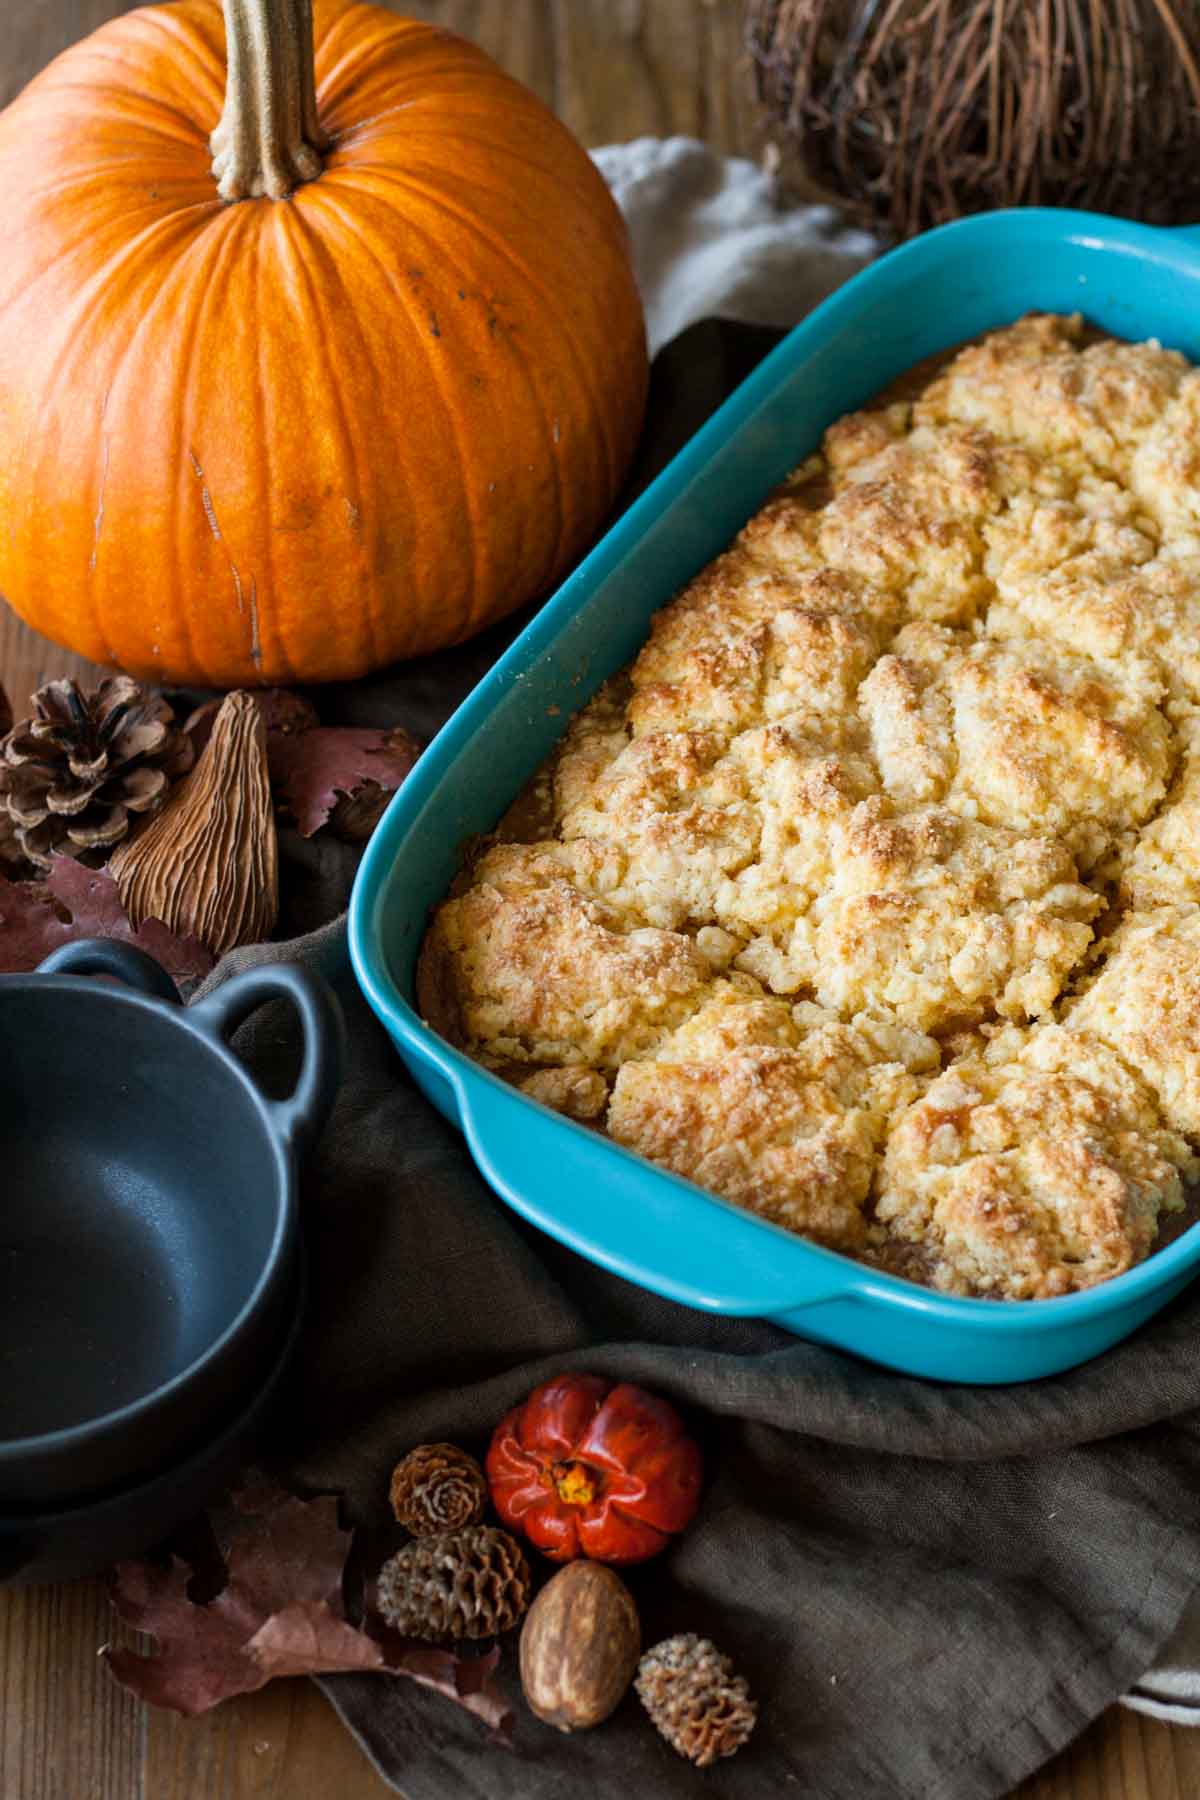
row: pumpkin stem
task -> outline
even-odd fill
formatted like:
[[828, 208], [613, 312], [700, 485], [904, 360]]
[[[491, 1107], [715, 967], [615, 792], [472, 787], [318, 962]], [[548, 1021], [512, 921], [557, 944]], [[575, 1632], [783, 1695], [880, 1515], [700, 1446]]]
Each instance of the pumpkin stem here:
[[223, 0], [227, 43], [227, 81], [224, 111], [210, 139], [214, 175], [222, 199], [232, 202], [253, 197], [286, 198], [298, 185], [318, 177], [329, 141], [317, 118], [311, 0]]

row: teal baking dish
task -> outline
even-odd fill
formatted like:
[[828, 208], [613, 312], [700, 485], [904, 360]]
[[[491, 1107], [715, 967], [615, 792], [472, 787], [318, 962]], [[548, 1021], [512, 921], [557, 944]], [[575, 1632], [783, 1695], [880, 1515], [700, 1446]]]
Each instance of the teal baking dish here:
[[1092, 1358], [1128, 1334], [1176, 1295], [1200, 1267], [1200, 1224], [1126, 1274], [1082, 1295], [1009, 1304], [942, 1296], [805, 1242], [698, 1189], [534, 1102], [475, 1065], [425, 1026], [412, 1005], [415, 960], [430, 908], [445, 895], [466, 838], [490, 829], [600, 682], [632, 658], [643, 640], [651, 613], [719, 552], [766, 495], [816, 444], [824, 428], [920, 360], [1031, 310], [1079, 312], [1113, 336], [1158, 339], [1200, 363], [1200, 226], [1168, 230], [1078, 212], [1030, 209], [979, 215], [929, 233], [877, 260], [827, 300], [777, 347], [604, 537], [448, 721], [390, 806], [363, 859], [350, 905], [349, 946], [359, 984], [422, 1091], [462, 1131], [483, 1177], [516, 1212], [594, 1262], [679, 1302], [716, 1313], [767, 1318], [792, 1332], [909, 1373], [958, 1383], [1006, 1383], [1048, 1376]]

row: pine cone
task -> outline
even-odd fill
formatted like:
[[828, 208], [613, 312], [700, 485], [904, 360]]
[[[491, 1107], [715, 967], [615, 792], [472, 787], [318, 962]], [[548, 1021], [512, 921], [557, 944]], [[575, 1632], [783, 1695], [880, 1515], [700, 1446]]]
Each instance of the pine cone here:
[[411, 1542], [384, 1564], [377, 1581], [377, 1605], [384, 1619], [404, 1635], [427, 1639], [488, 1637], [509, 1629], [521, 1619], [530, 1604], [532, 1583], [529, 1567], [517, 1541], [502, 1530], [479, 1525]]
[[18, 841], [15, 828], [0, 798], [0, 877], [12, 881], [29, 878], [34, 872]]
[[395, 1468], [390, 1483], [390, 1500], [396, 1519], [416, 1537], [427, 1537], [475, 1525], [482, 1519], [487, 1499], [487, 1485], [481, 1468], [469, 1454], [448, 1443], [418, 1445]]
[[733, 1754], [748, 1740], [756, 1721], [757, 1705], [750, 1699], [746, 1679], [734, 1675], [732, 1661], [707, 1640], [690, 1633], [677, 1635], [653, 1647], [641, 1658], [635, 1683], [637, 1693], [657, 1729], [676, 1752], [702, 1768]]
[[[29, 871], [24, 853], [16, 840], [15, 827], [1, 798], [0, 801], [0, 877], [14, 879]], [[0, 685], [0, 741], [11, 728], [13, 721], [12, 709], [2, 685]]]
[[129, 831], [132, 814], [151, 816], [161, 808], [172, 781], [188, 769], [194, 757], [190, 741], [176, 728], [169, 704], [130, 678], [121, 676], [105, 678], [95, 692], [85, 694], [73, 679], [61, 679], [45, 685], [34, 697], [35, 718], [22, 720], [7, 733], [0, 748], [0, 799], [21, 854], [39, 869], [49, 869], [55, 851], [71, 855], [94, 868]]

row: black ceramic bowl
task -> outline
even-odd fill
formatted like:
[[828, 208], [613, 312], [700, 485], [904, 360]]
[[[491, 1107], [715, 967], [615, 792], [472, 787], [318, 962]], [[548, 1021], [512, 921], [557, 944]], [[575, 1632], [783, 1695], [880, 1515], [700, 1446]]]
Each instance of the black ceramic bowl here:
[[[342, 1064], [342, 1024], [325, 984], [296, 965], [263, 966], [234, 977], [204, 1000], [183, 1009], [168, 977], [151, 959], [120, 943], [91, 941], [63, 946], [33, 975], [0, 980], [0, 1513], [68, 1508], [150, 1478], [195, 1451], [247, 1407], [274, 1366], [294, 1318], [298, 1276], [296, 1157], [319, 1131], [334, 1097]], [[304, 1057], [295, 1092], [284, 1102], [266, 1099], [225, 1039], [254, 1008], [278, 998], [295, 1005], [304, 1029]], [[122, 985], [83, 978], [96, 973], [116, 976]]]
[[25, 1586], [68, 1580], [97, 1572], [118, 1561], [155, 1548], [175, 1530], [198, 1515], [214, 1494], [231, 1482], [244, 1462], [258, 1447], [285, 1380], [301, 1327], [302, 1290], [283, 1344], [249, 1399], [196, 1447], [152, 1475], [72, 1507], [0, 1514], [0, 1585]]

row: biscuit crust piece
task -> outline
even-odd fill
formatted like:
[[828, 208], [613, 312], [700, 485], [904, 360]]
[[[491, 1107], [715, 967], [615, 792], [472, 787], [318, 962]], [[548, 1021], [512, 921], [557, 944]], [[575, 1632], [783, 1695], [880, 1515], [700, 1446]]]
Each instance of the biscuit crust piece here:
[[1132, 911], [1148, 911], [1161, 904], [1186, 906], [1200, 899], [1200, 714], [1189, 710], [1176, 721], [1176, 734], [1181, 756], [1174, 785], [1153, 820], [1124, 840], [1119, 861], [1119, 888], [1121, 903]]
[[1021, 1020], [1047, 1013], [1092, 940], [1091, 921], [1100, 908], [1099, 898], [1078, 882], [1073, 861], [1061, 843], [976, 824], [940, 807], [897, 812], [881, 796], [855, 806], [826, 832], [828, 867], [808, 906], [791, 920], [774, 917], [765, 933], [751, 940], [737, 961], [778, 992], [810, 992], [845, 1017], [875, 1007], [920, 1030], [945, 1031], [993, 1013]]
[[536, 783], [536, 804], [513, 809], [434, 915], [418, 964], [418, 1000], [435, 1028], [527, 1094], [775, 1224], [956, 1293], [1047, 1299], [1116, 1276], [1154, 1248], [1160, 1215], [1179, 1208], [1200, 1131], [1200, 378], [1177, 351], [1101, 337], [1078, 317], [1032, 316], [982, 338], [834, 425], [720, 554], [655, 614], [640, 653], [580, 710]]
[[1170, 726], [1159, 705], [1164, 690], [1154, 670], [1137, 659], [1107, 665], [1028, 641], [968, 640], [923, 622], [902, 631], [862, 685], [861, 698], [885, 784], [899, 799], [938, 799], [970, 818], [1020, 831], [1053, 834], [1072, 851], [1085, 871], [1098, 862], [1123, 830], [1138, 826], [1154, 812], [1165, 792], [1173, 759]]
[[1018, 1299], [1054, 1297], [1110, 1279], [1143, 1258], [1153, 1242], [1160, 1210], [1183, 1207], [1180, 1168], [1190, 1163], [1183, 1141], [1162, 1129], [1151, 1094], [1104, 1045], [1075, 1037], [1057, 1025], [1025, 1033], [1005, 1031], [980, 1055], [965, 1055], [941, 1073], [895, 1125], [883, 1157], [876, 1217], [897, 1236], [930, 1251], [935, 1284], [946, 1291]]
[[1153, 1090], [1165, 1119], [1177, 1130], [1200, 1139], [1200, 907], [1190, 905], [1130, 914], [1111, 937], [1102, 969], [1080, 1000], [1067, 1011], [1067, 1022], [1075, 1033], [1091, 1035], [1110, 1047]]
[[644, 1054], [697, 1007], [712, 969], [688, 938], [635, 924], [577, 885], [587, 855], [573, 856], [568, 845], [499, 846], [484, 856], [466, 893], [442, 906], [427, 937], [418, 971], [418, 998], [426, 1015], [437, 1006], [452, 1038], [485, 1062], [562, 1066], [575, 1063], [598, 1069], [614, 1069], [630, 1056]]
[[660, 1046], [652, 1060], [626, 1062], [617, 1074], [607, 1121], [615, 1140], [761, 1216], [835, 1248], [854, 1251], [868, 1242], [863, 1209], [889, 1118], [919, 1091], [914, 1070], [936, 1063], [937, 1047], [917, 1034], [871, 1024], [845, 1024], [814, 1006], [796, 1006], [754, 993], [755, 983], [720, 984], [697, 1014]]

